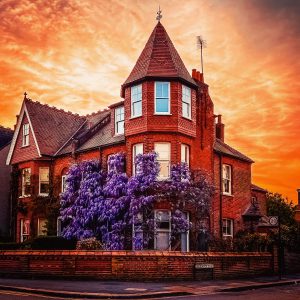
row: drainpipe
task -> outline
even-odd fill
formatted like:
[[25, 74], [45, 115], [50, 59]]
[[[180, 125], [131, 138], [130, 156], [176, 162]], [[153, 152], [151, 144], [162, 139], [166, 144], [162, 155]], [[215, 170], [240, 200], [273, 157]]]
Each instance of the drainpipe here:
[[223, 190], [222, 181], [222, 163], [222, 155], [223, 154], [219, 153], [219, 181], [220, 179], [219, 187], [220, 191], [219, 192], [219, 222], [220, 236], [221, 240], [223, 238], [222, 229], [223, 224], [222, 219], [222, 206], [223, 208], [222, 201], [222, 188]]

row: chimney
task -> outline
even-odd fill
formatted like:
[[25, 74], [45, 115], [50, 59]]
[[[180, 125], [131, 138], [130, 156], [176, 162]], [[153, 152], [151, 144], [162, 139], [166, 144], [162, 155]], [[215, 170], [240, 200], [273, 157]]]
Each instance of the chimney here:
[[192, 69], [192, 78], [195, 80], [200, 82], [204, 82], [203, 72], [202, 74], [201, 72], [196, 70], [197, 69]]
[[298, 190], [297, 188], [298, 198], [298, 204], [300, 207], [300, 187]]
[[225, 125], [222, 122], [222, 115], [218, 115], [217, 118], [217, 122], [215, 126], [216, 126], [216, 138], [220, 139], [223, 143], [224, 141], [224, 129]]
[[196, 79], [197, 70], [196, 69], [192, 69], [192, 78], [195, 79]]

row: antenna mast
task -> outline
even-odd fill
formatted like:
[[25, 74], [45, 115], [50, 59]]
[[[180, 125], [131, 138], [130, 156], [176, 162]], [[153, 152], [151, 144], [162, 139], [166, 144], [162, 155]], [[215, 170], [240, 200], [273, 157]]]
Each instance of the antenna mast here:
[[204, 49], [207, 45], [206, 41], [201, 37], [203, 36], [197, 36], [197, 44], [198, 50], [200, 47], [201, 55], [201, 70], [202, 74], [204, 74], [204, 70], [203, 55], [203, 47]]

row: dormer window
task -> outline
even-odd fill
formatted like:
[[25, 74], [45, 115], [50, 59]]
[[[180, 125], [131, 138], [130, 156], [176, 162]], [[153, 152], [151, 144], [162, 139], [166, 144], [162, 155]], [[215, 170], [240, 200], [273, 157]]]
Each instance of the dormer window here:
[[131, 116], [132, 118], [142, 116], [142, 85], [136, 85], [138, 86], [133, 86], [131, 89]]
[[124, 134], [124, 106], [122, 106], [115, 109], [115, 134], [117, 135]]
[[28, 124], [24, 124], [23, 127], [23, 132], [22, 145], [23, 147], [28, 146], [29, 146], [29, 124], [27, 123]]
[[155, 114], [161, 114], [163, 115], [170, 114], [170, 82], [155, 82]]
[[182, 85], [182, 116], [186, 118], [191, 119], [191, 90], [189, 87]]

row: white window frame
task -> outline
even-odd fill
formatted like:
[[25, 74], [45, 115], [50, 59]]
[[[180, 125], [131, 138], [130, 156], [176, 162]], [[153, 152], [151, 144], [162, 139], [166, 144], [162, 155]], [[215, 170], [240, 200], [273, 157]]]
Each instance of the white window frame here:
[[[222, 193], [225, 195], [232, 195], [232, 166], [227, 164], [223, 164], [222, 169]], [[225, 191], [225, 182], [228, 182], [229, 191]], [[227, 173], [226, 170], [229, 170], [229, 175], [230, 176], [226, 177]]]
[[[125, 126], [124, 128], [125, 122], [125, 113], [124, 106], [120, 106], [116, 108], [115, 109], [115, 135], [123, 135], [125, 132]], [[118, 125], [119, 123], [123, 123], [123, 131], [119, 132], [118, 129]], [[123, 115], [123, 119], [119, 120], [117, 120], [117, 118], [119, 115]], [[119, 113], [120, 110], [124, 112]]]
[[[38, 218], [37, 234], [37, 236], [47, 236], [47, 228], [40, 228], [40, 226], [42, 222], [43, 221], [47, 222], [48, 221], [44, 218]], [[46, 225], [46, 224], [47, 223], [43, 224]], [[44, 231], [46, 232], [43, 232]]]
[[[166, 82], [158, 81], [156, 83], [155, 81], [154, 94], [155, 94], [154, 99], [154, 105], [155, 103], [154, 108], [155, 106], [154, 110], [154, 114], [157, 115], [169, 115], [171, 114], [170, 99], [170, 82]], [[157, 112], [156, 103], [157, 98], [156, 94], [156, 90], [157, 84], [168, 84], [168, 112]], [[158, 99], [167, 99], [162, 97], [161, 97]]]
[[[222, 221], [222, 236], [226, 238], [226, 237], [230, 237], [233, 238], [233, 230], [234, 220], [229, 218], [223, 218]], [[225, 232], [224, 234], [224, 228], [226, 228]], [[224, 225], [225, 222], [225, 227]]]
[[[190, 230], [186, 231], [188, 232], [181, 233], [181, 252], [189, 252], [190, 250], [190, 244], [189, 240]], [[190, 216], [189, 212], [185, 211], [181, 213], [184, 213], [186, 217], [186, 219], [189, 223], [190, 217]], [[183, 248], [182, 241], [183, 239], [187, 239], [186, 240], [187, 249], [185, 251]]]
[[[165, 162], [169, 161], [168, 162], [168, 176], [161, 176], [161, 171], [160, 171], [158, 176], [158, 180], [165, 180], [170, 178], [170, 173], [171, 157], [171, 143], [169, 142], [155, 142], [154, 145], [154, 150], [158, 155], [157, 160], [159, 163], [160, 165], [160, 161]], [[163, 145], [161, 144], [168, 145], [169, 147], [169, 158], [168, 160], [162, 159], [160, 159], [159, 154], [156, 150], [157, 145]]]
[[66, 189], [66, 179], [67, 175], [62, 175], [61, 178], [61, 192], [64, 193]]
[[23, 125], [22, 140], [22, 147], [24, 147], [29, 146], [30, 142], [29, 144], [29, 134], [30, 128], [29, 123], [27, 123]]
[[135, 244], [134, 240], [136, 233], [140, 233], [142, 237], [142, 241], [143, 239], [143, 228], [141, 228], [143, 221], [143, 217], [142, 213], [138, 213], [137, 217], [136, 215], [137, 220], [140, 220], [139, 224], [141, 224], [141, 226], [138, 226], [134, 223], [136, 223], [136, 219], [133, 223], [132, 226], [132, 249], [135, 250], [136, 250], [135, 248]]
[[[168, 233], [168, 238], [169, 244], [168, 249], [164, 249], [160, 251], [167, 250], [171, 250], [171, 242], [170, 244], [171, 236], [171, 212], [170, 210], [162, 209], [157, 209], [155, 210], [154, 211], [155, 229], [154, 246], [155, 251], [160, 249], [157, 249], [157, 241], [159, 233]], [[160, 212], [168, 212], [169, 216], [169, 228], [167, 229], [163, 229], [157, 228], [157, 214]]]
[[48, 176], [49, 180], [48, 183], [50, 186], [50, 171], [49, 167], [40, 167], [39, 170], [39, 196], [47, 196], [50, 194], [48, 193], [41, 193], [41, 182], [42, 184], [41, 177], [41, 170], [44, 169], [48, 169]]
[[[136, 165], [135, 163], [136, 157], [138, 154], [142, 154], [144, 153], [143, 144], [144, 143], [137, 143], [132, 146], [132, 175], [135, 175], [136, 173]], [[141, 151], [137, 151], [140, 150], [141, 147]]]
[[[182, 85], [182, 115], [184, 118], [191, 119], [191, 106], [192, 92], [191, 88], [188, 87], [184, 85]], [[188, 115], [185, 115], [184, 105], [185, 103], [188, 107]], [[185, 92], [188, 91], [189, 95]], [[189, 100], [188, 98], [189, 96]]]
[[31, 169], [29, 168], [26, 168], [22, 169], [22, 175], [21, 173], [22, 178], [21, 195], [22, 197], [26, 197], [30, 196], [30, 194], [26, 194], [25, 191], [26, 189], [25, 174], [26, 171], [24, 170], [27, 170], [29, 175], [29, 187], [31, 184]]
[[181, 144], [181, 161], [182, 163], [186, 163], [189, 167], [190, 163], [190, 146], [186, 144]]
[[[131, 87], [131, 118], [134, 118], [142, 116], [142, 84], [140, 84]], [[140, 105], [140, 114], [134, 114], [134, 107], [136, 104]], [[136, 95], [138, 96], [138, 99], [135, 99], [134, 101], [133, 96]]]
[[[30, 220], [28, 219], [20, 219], [20, 242], [23, 242], [27, 240], [30, 236]], [[26, 231], [24, 230], [25, 228], [26, 230]]]

